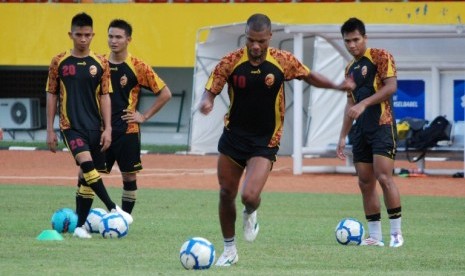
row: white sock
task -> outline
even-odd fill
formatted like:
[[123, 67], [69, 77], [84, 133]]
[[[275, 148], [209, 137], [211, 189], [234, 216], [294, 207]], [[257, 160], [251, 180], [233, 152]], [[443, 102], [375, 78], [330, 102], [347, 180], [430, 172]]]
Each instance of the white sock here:
[[368, 221], [368, 228], [369, 236], [379, 241], [381, 241], [383, 240], [382, 236], [381, 221]]
[[231, 237], [233, 238], [225, 238], [224, 241], [224, 251], [236, 251], [235, 237]]
[[390, 231], [391, 235], [396, 234], [394, 233], [400, 234], [402, 233], [401, 228], [401, 217], [394, 219], [390, 219], [390, 223], [391, 229]]

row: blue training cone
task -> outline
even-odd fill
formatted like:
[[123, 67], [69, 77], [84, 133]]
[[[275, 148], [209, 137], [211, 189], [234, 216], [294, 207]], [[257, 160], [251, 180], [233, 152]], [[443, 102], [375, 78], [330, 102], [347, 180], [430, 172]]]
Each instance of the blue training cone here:
[[63, 240], [63, 239], [62, 235], [55, 230], [44, 230], [37, 236], [37, 240], [42, 241], [59, 241]]

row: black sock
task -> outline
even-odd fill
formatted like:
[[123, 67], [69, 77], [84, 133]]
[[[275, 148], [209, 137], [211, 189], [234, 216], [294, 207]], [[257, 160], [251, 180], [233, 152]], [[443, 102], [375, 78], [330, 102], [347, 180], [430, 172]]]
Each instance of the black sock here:
[[99, 174], [95, 168], [92, 161], [86, 161], [88, 162], [83, 162], [80, 166], [83, 172], [84, 177], [86, 182], [99, 198], [105, 205], [108, 210], [114, 209], [116, 205], [111, 199], [107, 191]]
[[80, 227], [84, 225], [92, 205], [94, 196], [94, 193], [90, 187], [85, 183], [84, 179], [79, 179], [78, 182], [78, 189], [76, 193], [76, 212], [78, 216], [78, 219], [77, 226]]
[[131, 214], [133, 209], [136, 202], [136, 194], [137, 186], [136, 181], [123, 181], [123, 185], [122, 204], [122, 209], [126, 212], [130, 214]]

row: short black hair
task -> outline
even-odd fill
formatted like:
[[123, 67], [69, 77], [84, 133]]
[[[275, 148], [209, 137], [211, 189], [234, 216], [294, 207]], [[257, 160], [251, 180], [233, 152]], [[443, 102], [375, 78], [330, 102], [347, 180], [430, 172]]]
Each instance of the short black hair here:
[[354, 32], [354, 31], [358, 30], [361, 35], [365, 35], [366, 33], [365, 26], [364, 22], [357, 18], [353, 17], [351, 18], [349, 18], [341, 27], [341, 34], [343, 35], [346, 33]]
[[255, 31], [259, 32], [267, 29], [271, 31], [271, 21], [267, 15], [257, 13], [250, 16], [248, 20], [247, 21], [246, 31], [250, 29], [254, 31]]
[[76, 14], [72, 19], [71, 23], [71, 27], [84, 27], [88, 26], [93, 27], [93, 21], [91, 16], [83, 12], [82, 13]]
[[108, 30], [111, 28], [118, 28], [123, 29], [128, 37], [131, 37], [132, 35], [132, 27], [127, 21], [120, 19], [115, 19], [111, 21], [109, 25]]

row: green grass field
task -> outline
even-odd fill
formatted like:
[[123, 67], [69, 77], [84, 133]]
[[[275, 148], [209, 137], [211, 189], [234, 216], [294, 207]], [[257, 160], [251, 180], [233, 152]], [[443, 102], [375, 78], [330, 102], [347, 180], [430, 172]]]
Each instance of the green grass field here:
[[[246, 243], [242, 237], [242, 218], [238, 215], [237, 232], [239, 263], [231, 268], [211, 268], [205, 271], [197, 272], [184, 270], [179, 261], [179, 249], [185, 240], [193, 236], [201, 236], [210, 240], [216, 247], [216, 255], [221, 254], [223, 247], [217, 215], [217, 191], [194, 191], [147, 189], [139, 190], [137, 204], [133, 213], [135, 221], [131, 226], [128, 236], [122, 239], [106, 240], [95, 234], [90, 240], [81, 240], [64, 233], [64, 241], [39, 241], [35, 239], [44, 229], [51, 229], [50, 218], [55, 210], [64, 207], [74, 208], [74, 187], [46, 186], [0, 185], [0, 275], [183, 275], [187, 273], [233, 275], [461, 275], [465, 273], [464, 251], [465, 201], [461, 198], [419, 197], [403, 196], [403, 229], [406, 242], [403, 248], [377, 248], [338, 245], [334, 237], [334, 228], [341, 217], [352, 216], [364, 221], [360, 195], [332, 195], [296, 193], [264, 193], [261, 207], [259, 211], [260, 233], [255, 243]], [[383, 209], [383, 229], [385, 241], [389, 242], [389, 224]], [[120, 201], [120, 190], [112, 187], [109, 192], [115, 200]], [[101, 201], [96, 200], [93, 207], [102, 207]]]

